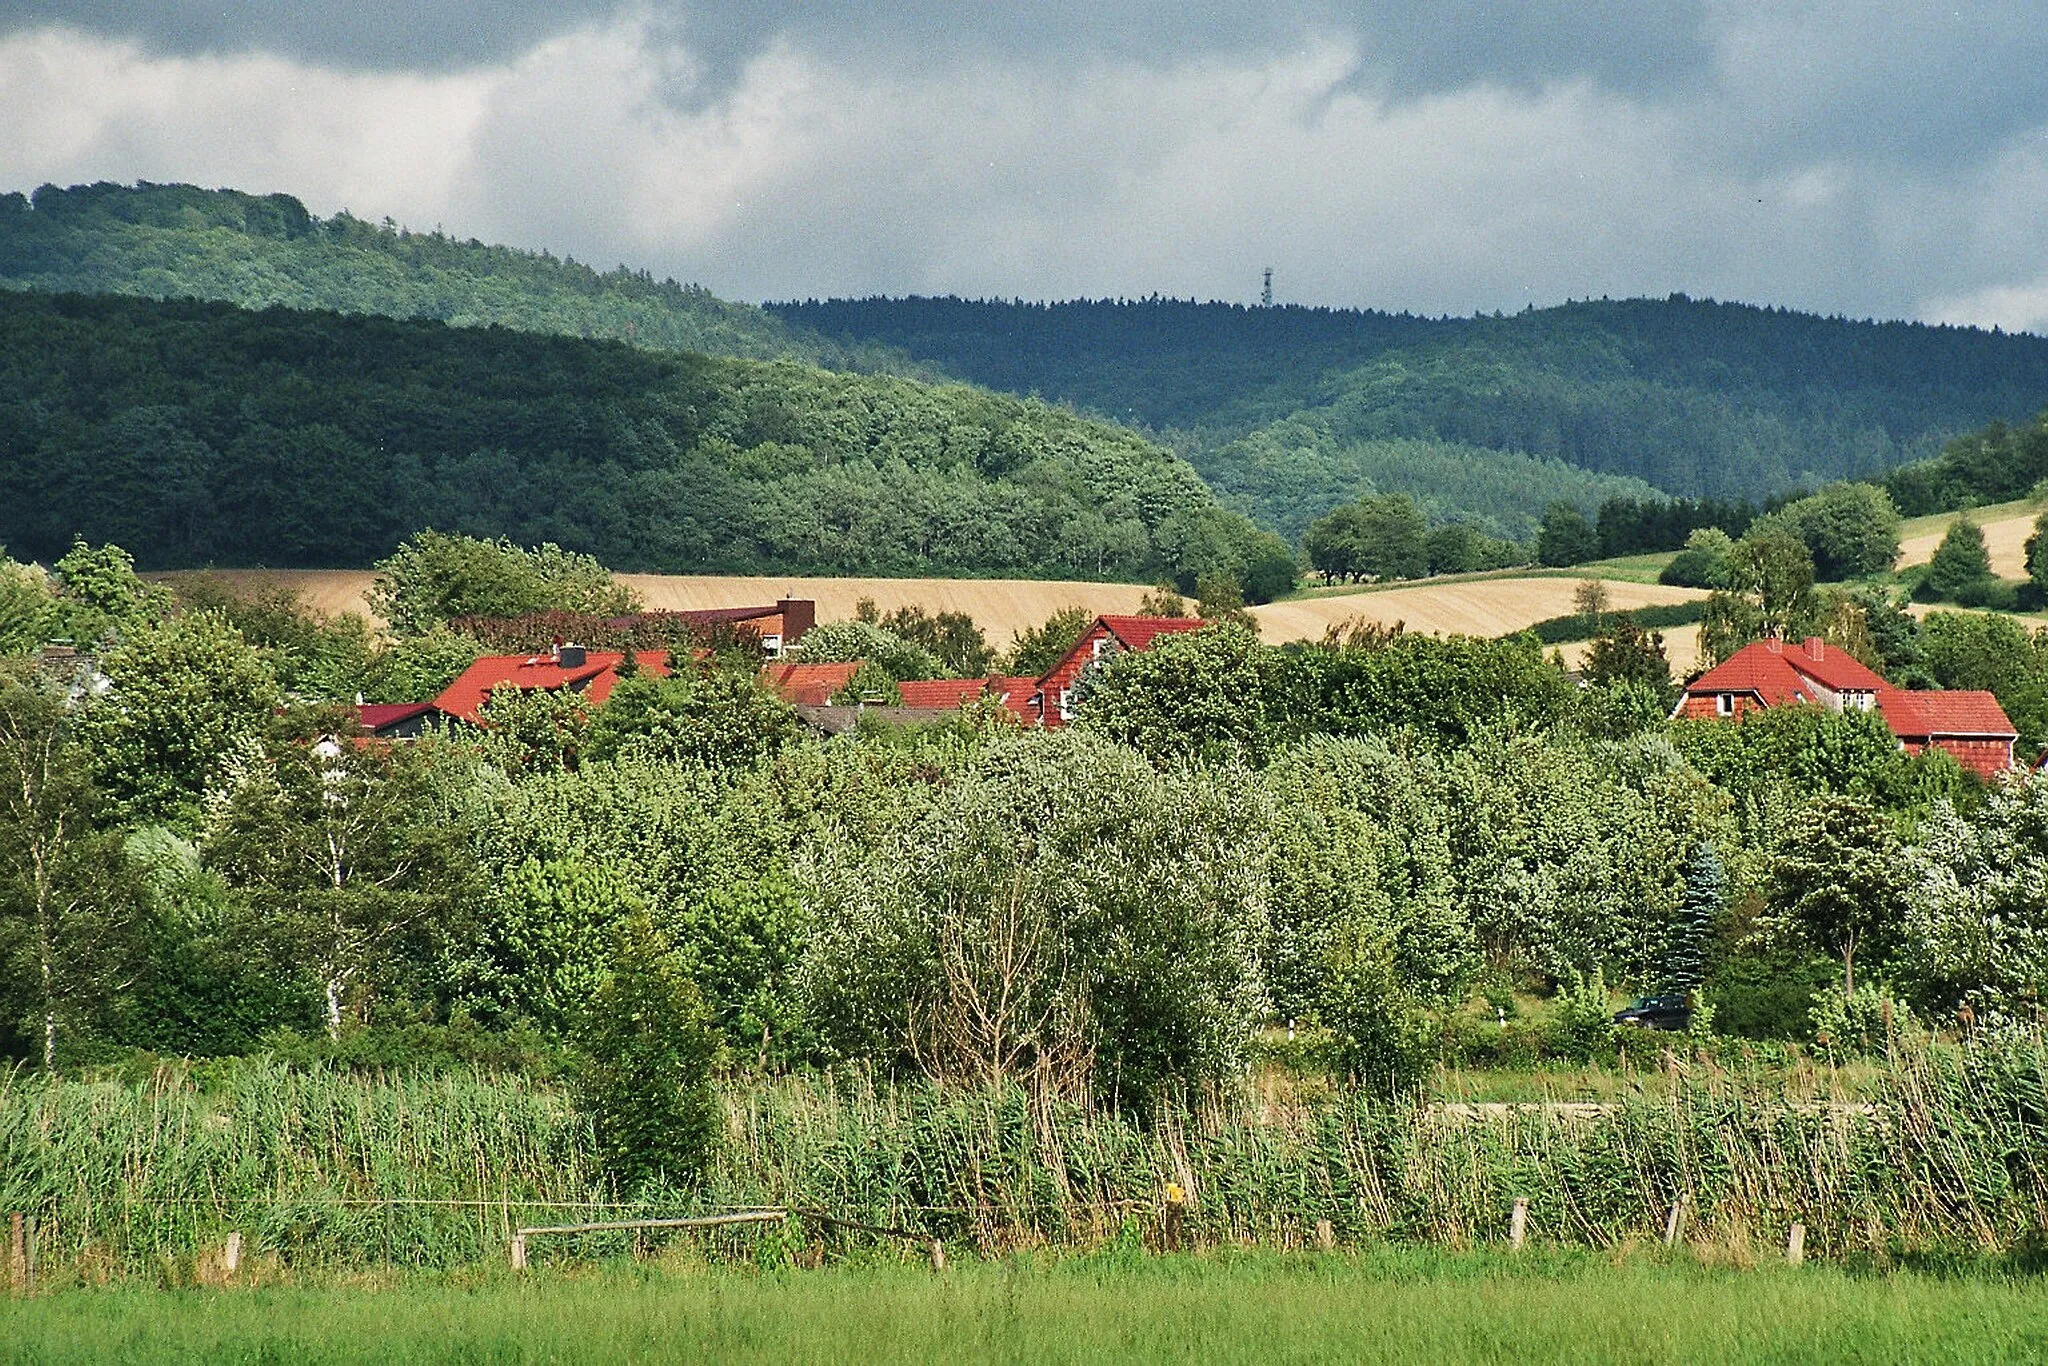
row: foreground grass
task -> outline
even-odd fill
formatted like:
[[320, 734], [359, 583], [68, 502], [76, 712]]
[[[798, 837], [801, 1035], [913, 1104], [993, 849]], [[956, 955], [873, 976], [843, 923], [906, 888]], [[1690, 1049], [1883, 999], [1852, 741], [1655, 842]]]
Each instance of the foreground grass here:
[[1355, 1254], [1153, 1256], [1111, 1253], [1063, 1261], [959, 1264], [940, 1277], [918, 1267], [888, 1264], [773, 1273], [685, 1266], [619, 1268], [415, 1279], [392, 1285], [164, 1292], [129, 1290], [76, 1291], [0, 1306], [0, 1355], [30, 1362], [251, 1362], [1014, 1361], [1018, 1362], [1415, 1360], [1433, 1362], [2015, 1362], [2048, 1359], [2048, 1285], [2020, 1276], [1858, 1275], [1830, 1268], [1711, 1269], [1694, 1262], [1539, 1252], [1462, 1254], [1391, 1248]]

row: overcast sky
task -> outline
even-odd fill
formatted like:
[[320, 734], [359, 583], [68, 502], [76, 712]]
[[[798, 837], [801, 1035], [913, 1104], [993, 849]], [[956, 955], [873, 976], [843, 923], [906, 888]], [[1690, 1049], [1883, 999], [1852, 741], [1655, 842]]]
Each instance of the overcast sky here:
[[293, 192], [320, 214], [335, 210], [655, 270], [743, 299], [910, 292], [1060, 297], [1161, 294], [1250, 301], [1268, 264], [1281, 300], [1456, 313], [1671, 290], [1835, 312], [2048, 329], [2048, 28], [2037, 0], [1976, 0], [1965, 9], [1889, 0], [1276, 0], [1244, 5], [1185, 0], [916, 0], [878, 7], [839, 0], [699, 0], [620, 7], [598, 0], [0, 0], [0, 188], [138, 178]]

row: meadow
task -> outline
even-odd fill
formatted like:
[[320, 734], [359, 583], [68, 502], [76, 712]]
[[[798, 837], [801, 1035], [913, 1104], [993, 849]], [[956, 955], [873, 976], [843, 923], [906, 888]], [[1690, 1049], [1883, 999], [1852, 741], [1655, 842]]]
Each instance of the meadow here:
[[183, 1291], [87, 1290], [0, 1304], [0, 1334], [12, 1359], [39, 1362], [488, 1362], [704, 1360], [727, 1362], [853, 1361], [1130, 1362], [1166, 1361], [1691, 1362], [2026, 1362], [2048, 1355], [2048, 1296], [2032, 1274], [2005, 1272], [1970, 1277], [1781, 1266], [1735, 1267], [1658, 1254], [1462, 1253], [1381, 1247], [1354, 1253], [1143, 1255], [1119, 1248], [1072, 1260], [1026, 1257], [954, 1265], [938, 1276], [920, 1267], [869, 1261], [799, 1272], [710, 1267], [685, 1257], [514, 1280], [509, 1272], [411, 1277], [397, 1281]]

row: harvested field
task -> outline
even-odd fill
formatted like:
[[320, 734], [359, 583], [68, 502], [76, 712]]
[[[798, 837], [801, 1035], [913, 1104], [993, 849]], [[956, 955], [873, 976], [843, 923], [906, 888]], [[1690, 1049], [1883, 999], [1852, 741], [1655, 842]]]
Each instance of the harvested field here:
[[[2032, 509], [2017, 513], [2004, 513], [2002, 508], [1978, 510], [1988, 515], [1980, 518], [1994, 574], [2006, 579], [2022, 579], [2026, 577], [2024, 543], [2032, 533], [2038, 510]], [[1899, 568], [1908, 568], [1929, 562], [1948, 528], [1955, 519], [1954, 515], [1940, 518], [1938, 524], [1929, 530], [1924, 524], [1931, 519], [1918, 519], [1908, 530], [1913, 533], [1902, 538]]]
[[[1674, 679], [1682, 682], [1703, 669], [1700, 647], [1700, 626], [1694, 624], [1659, 629]], [[1583, 667], [1591, 642], [1574, 642], [1560, 647], [1569, 666], [1573, 668]]]
[[[625, 574], [616, 576], [640, 594], [648, 608], [676, 610], [760, 605], [786, 596], [815, 599], [821, 621], [851, 618], [860, 597], [872, 597], [883, 611], [918, 604], [932, 611], [965, 611], [980, 624], [992, 646], [1003, 649], [1020, 630], [1039, 625], [1055, 611], [1078, 604], [1092, 613], [1133, 613], [1148, 589], [1140, 585], [1078, 581], [946, 579], [757, 577], [730, 576]], [[373, 617], [364, 602], [374, 576], [367, 570], [211, 570], [213, 577], [257, 592], [283, 586], [297, 591], [310, 606], [330, 616], [353, 612]], [[171, 581], [183, 576], [171, 573], [160, 577]]]
[[[1320, 638], [1330, 626], [1359, 619], [1390, 625], [1403, 621], [1410, 630], [1431, 633], [1493, 637], [1519, 631], [1539, 621], [1572, 613], [1579, 579], [1565, 577], [1531, 577], [1419, 583], [1402, 587], [1284, 601], [1251, 609], [1268, 643]], [[1693, 601], [1707, 596], [1702, 590], [1605, 580], [1611, 608], [1620, 610]]]

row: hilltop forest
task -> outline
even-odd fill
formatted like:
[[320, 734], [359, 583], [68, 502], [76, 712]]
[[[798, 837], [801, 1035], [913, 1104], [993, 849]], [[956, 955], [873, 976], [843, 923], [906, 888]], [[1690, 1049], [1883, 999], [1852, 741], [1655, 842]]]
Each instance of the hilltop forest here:
[[559, 544], [634, 569], [1174, 577], [1232, 576], [1252, 592], [1260, 562], [1293, 579], [1287, 547], [1218, 505], [1189, 466], [1128, 430], [989, 391], [767, 362], [654, 352], [621, 344], [413, 321], [203, 303], [0, 291], [0, 483], [23, 494], [0, 503], [0, 539], [14, 554], [52, 560], [77, 536], [121, 542], [152, 567], [229, 563], [299, 566], [369, 564], [420, 527]]
[[1151, 429], [1184, 454], [1219, 494], [1290, 538], [1328, 509], [1370, 491], [1411, 493], [1438, 520], [1469, 520], [1494, 533], [1525, 537], [1551, 500], [1591, 507], [1608, 496], [1641, 497], [1646, 485], [1675, 496], [1755, 499], [1933, 457], [1947, 438], [1997, 419], [2023, 419], [2048, 399], [2048, 339], [1918, 324], [1861, 322], [1675, 296], [1662, 300], [1591, 301], [1513, 315], [1456, 319], [1297, 307], [1252, 308], [1161, 299], [1043, 304], [934, 298], [840, 300], [770, 305], [779, 317], [836, 339], [887, 344], [980, 384], [1067, 402]]

